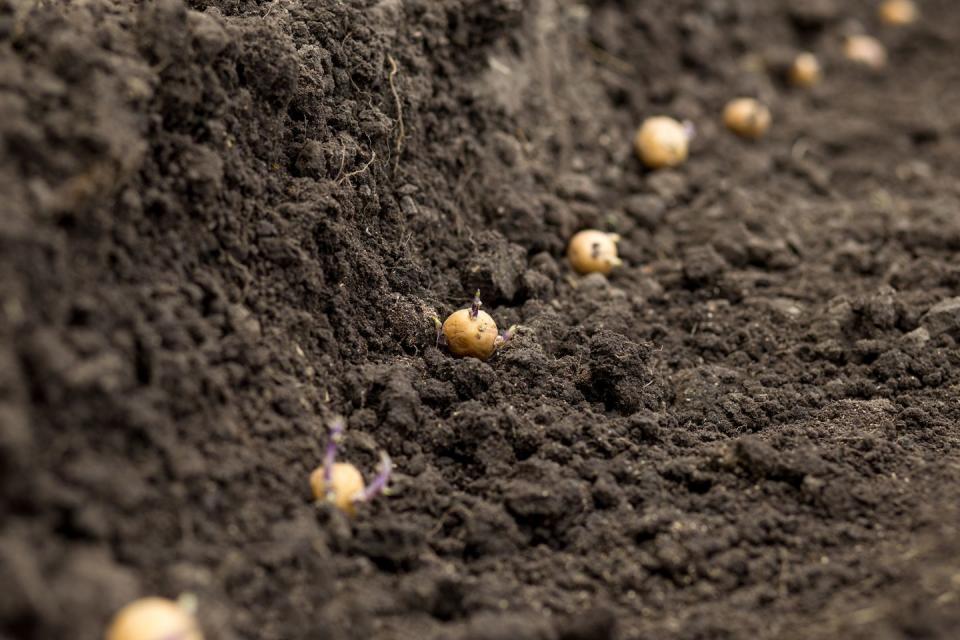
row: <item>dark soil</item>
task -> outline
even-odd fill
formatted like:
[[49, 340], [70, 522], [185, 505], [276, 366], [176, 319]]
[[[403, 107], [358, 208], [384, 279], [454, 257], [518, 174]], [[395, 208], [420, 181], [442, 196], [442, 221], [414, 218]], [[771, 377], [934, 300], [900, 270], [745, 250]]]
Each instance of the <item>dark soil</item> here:
[[[866, 0], [675, 0], [560, 2], [556, 0], [333, 0], [61, 1], [0, 0], [0, 639], [99, 639], [113, 610], [139, 595], [196, 593], [207, 639], [353, 639], [594, 640], [607, 639], [955, 638], [960, 624], [960, 181], [960, 9], [954, 0], [929, 0], [918, 26], [881, 29]], [[349, 420], [344, 456], [372, 475], [381, 448], [396, 461], [395, 494], [364, 507], [353, 521], [311, 500], [307, 479], [323, 453], [327, 421], [338, 412]], [[434, 346], [433, 317], [463, 307], [478, 286], [501, 328], [519, 322], [520, 335], [487, 363], [454, 359]], [[633, 155], [630, 138], [643, 117], [663, 113], [691, 119], [699, 129], [690, 162], [679, 170], [645, 173]], [[609, 277], [575, 277], [563, 258], [566, 239], [586, 225], [618, 232], [626, 267]], [[718, 126], [723, 103], [740, 94], [758, 95], [774, 107], [775, 125], [763, 143], [743, 143]], [[890, 48], [891, 66], [882, 74], [851, 68], [838, 56], [842, 35], [860, 27], [878, 34]], [[781, 61], [798, 49], [814, 49], [827, 64], [827, 81], [812, 92], [790, 90], [776, 74]]]

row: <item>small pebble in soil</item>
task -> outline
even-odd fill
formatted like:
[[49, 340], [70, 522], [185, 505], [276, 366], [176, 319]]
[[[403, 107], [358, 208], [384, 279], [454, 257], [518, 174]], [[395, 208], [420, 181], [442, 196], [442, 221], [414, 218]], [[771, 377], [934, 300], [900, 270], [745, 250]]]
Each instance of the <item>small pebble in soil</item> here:
[[947, 333], [952, 333], [960, 335], [960, 297], [953, 297], [941, 301], [930, 308], [920, 321], [921, 326], [927, 329], [930, 336], [937, 336]]
[[578, 232], [574, 235], [569, 243], [567, 255], [573, 268], [580, 274], [597, 273], [609, 274], [616, 267], [623, 263], [618, 256], [617, 245], [620, 239], [620, 235], [589, 229]]
[[789, 71], [789, 81], [794, 86], [802, 88], [809, 88], [818, 84], [822, 78], [822, 70], [819, 62], [817, 58], [813, 53], [807, 52], [802, 52], [796, 56], [791, 65]]
[[723, 114], [724, 123], [727, 128], [743, 138], [758, 139], [766, 133], [772, 121], [772, 117], [769, 108], [754, 98], [737, 98], [728, 103]]
[[646, 119], [637, 133], [635, 140], [636, 152], [644, 164], [651, 169], [680, 166], [687, 158], [689, 143], [691, 136], [690, 128], [675, 119], [664, 116], [656, 116]]
[[173, 638], [180, 640], [202, 640], [203, 637], [193, 616], [186, 608], [173, 601], [157, 597], [148, 597], [134, 601], [123, 608], [116, 614], [107, 631], [105, 640], [153, 640]]
[[881, 69], [887, 65], [887, 54], [886, 49], [880, 41], [869, 35], [858, 34], [847, 37], [844, 46], [844, 54], [847, 59], [855, 63], [877, 70]]
[[880, 6], [878, 10], [878, 16], [883, 23], [893, 26], [902, 26], [911, 24], [917, 20], [919, 13], [916, 4], [911, 0], [886, 0]]

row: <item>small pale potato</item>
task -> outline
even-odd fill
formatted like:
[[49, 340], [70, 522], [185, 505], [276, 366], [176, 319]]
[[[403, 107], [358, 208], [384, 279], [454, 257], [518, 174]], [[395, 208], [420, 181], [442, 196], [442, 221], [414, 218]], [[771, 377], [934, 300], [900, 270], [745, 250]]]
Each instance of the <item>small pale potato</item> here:
[[871, 68], [875, 70], [883, 69], [887, 62], [887, 54], [886, 49], [882, 43], [874, 37], [866, 35], [853, 35], [847, 37], [844, 47], [844, 53], [847, 59], [851, 61]]
[[[333, 504], [342, 511], [351, 516], [355, 514], [356, 497], [364, 491], [365, 485], [362, 474], [354, 465], [347, 463], [334, 463], [331, 475], [331, 482], [333, 489]], [[327, 496], [327, 487], [324, 477], [324, 467], [320, 466], [311, 473], [310, 480], [311, 489], [316, 500], [324, 500]]]
[[743, 138], [757, 139], [763, 136], [768, 130], [772, 120], [771, 112], [767, 106], [752, 98], [738, 98], [729, 102], [724, 111], [723, 116], [724, 124], [732, 131]]
[[115, 615], [106, 633], [105, 640], [169, 640], [173, 638], [180, 640], [204, 640], [194, 617], [175, 602], [160, 597], [147, 597], [128, 604]]
[[653, 169], [679, 166], [687, 159], [690, 138], [690, 134], [683, 124], [672, 118], [664, 116], [655, 116], [645, 120], [635, 136], [635, 150], [642, 161], [648, 168]]
[[462, 309], [453, 313], [444, 321], [442, 328], [449, 350], [457, 357], [472, 357], [482, 360], [486, 360], [495, 352], [498, 333], [496, 323], [490, 315], [480, 309], [475, 317], [471, 317], [471, 309]]
[[880, 6], [878, 10], [878, 14], [881, 21], [886, 24], [892, 26], [903, 26], [911, 24], [917, 20], [919, 12], [915, 3], [911, 0], [885, 0]]
[[817, 58], [813, 53], [808, 52], [804, 52], [797, 55], [790, 67], [789, 74], [789, 80], [792, 85], [803, 88], [808, 88], [816, 85], [822, 80], [822, 72], [821, 67]]
[[620, 239], [619, 235], [596, 230], [584, 230], [575, 234], [570, 241], [567, 254], [571, 264], [576, 271], [581, 274], [595, 273], [609, 274], [613, 268], [622, 264], [617, 254], [617, 243]]

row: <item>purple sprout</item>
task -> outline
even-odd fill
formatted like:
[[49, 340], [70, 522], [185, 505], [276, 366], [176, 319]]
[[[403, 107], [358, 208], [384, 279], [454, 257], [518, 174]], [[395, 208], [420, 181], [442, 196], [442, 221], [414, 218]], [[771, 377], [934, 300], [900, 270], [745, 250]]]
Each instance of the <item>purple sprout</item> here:
[[374, 499], [378, 495], [387, 491], [387, 485], [392, 473], [392, 462], [389, 456], [386, 452], [381, 452], [381, 463], [379, 472], [375, 478], [355, 500], [359, 502], [368, 502]]
[[[324, 484], [326, 488], [326, 496], [328, 500], [333, 501], [335, 494], [332, 479], [332, 474], [338, 448], [343, 439], [343, 434], [345, 427], [344, 419], [338, 416], [330, 422], [330, 434], [323, 460]], [[370, 502], [379, 495], [387, 493], [387, 485], [391, 477], [393, 467], [392, 460], [384, 450], [381, 454], [381, 463], [379, 472], [372, 482], [361, 492], [353, 498], [353, 502]]]
[[332, 500], [334, 493], [332, 479], [333, 467], [335, 462], [337, 449], [343, 438], [343, 432], [345, 427], [343, 417], [337, 416], [330, 422], [330, 434], [323, 460], [323, 464], [324, 474], [323, 478], [326, 489], [327, 498]]
[[495, 349], [498, 349], [514, 338], [518, 330], [518, 325], [512, 325], [507, 329], [500, 333], [495, 340]]
[[481, 290], [477, 289], [470, 311], [470, 316], [473, 320], [477, 318], [481, 307], [483, 303], [482, 303], [480, 295], [480, 291]]

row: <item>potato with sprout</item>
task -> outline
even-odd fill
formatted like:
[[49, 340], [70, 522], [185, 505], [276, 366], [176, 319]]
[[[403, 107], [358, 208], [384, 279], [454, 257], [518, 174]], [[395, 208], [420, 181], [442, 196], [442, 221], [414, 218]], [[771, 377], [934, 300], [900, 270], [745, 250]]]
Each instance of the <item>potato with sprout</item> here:
[[726, 127], [741, 137], [751, 139], [758, 139], [764, 135], [770, 127], [772, 116], [769, 108], [754, 98], [739, 98], [730, 101], [724, 109], [723, 118]]
[[204, 640], [194, 616], [189, 608], [171, 600], [158, 597], [147, 597], [135, 601], [125, 606], [115, 615], [106, 633], [105, 640]]
[[338, 416], [331, 421], [329, 439], [322, 464], [312, 472], [309, 479], [312, 492], [316, 500], [329, 502], [351, 517], [355, 515], [357, 505], [369, 502], [385, 491], [392, 472], [392, 463], [390, 458], [385, 452], [381, 453], [381, 469], [368, 488], [361, 473], [353, 464], [336, 462], [336, 454], [343, 437], [345, 425], [343, 418]]
[[572, 238], [568, 246], [567, 256], [573, 268], [580, 274], [599, 273], [608, 274], [616, 267], [622, 265], [622, 260], [618, 257], [617, 244], [620, 239], [620, 235], [589, 229], [576, 233]]
[[501, 334], [493, 318], [487, 313], [481, 310], [482, 303], [479, 289], [476, 293], [471, 307], [459, 310], [449, 315], [442, 325], [435, 319], [438, 326], [437, 337], [438, 346], [442, 340], [453, 355], [460, 357], [471, 357], [486, 361], [504, 344], [512, 338], [516, 330], [514, 325]]
[[310, 483], [313, 495], [318, 500], [326, 499], [341, 510], [350, 515], [355, 515], [355, 499], [362, 494], [365, 488], [365, 483], [361, 472], [353, 465], [349, 463], [334, 463], [332, 467], [322, 466], [314, 470], [310, 477]]
[[636, 153], [644, 164], [651, 169], [669, 168], [681, 165], [688, 158], [689, 143], [693, 135], [693, 129], [691, 123], [682, 123], [672, 118], [664, 116], [657, 116], [646, 119], [637, 133], [634, 141]]

